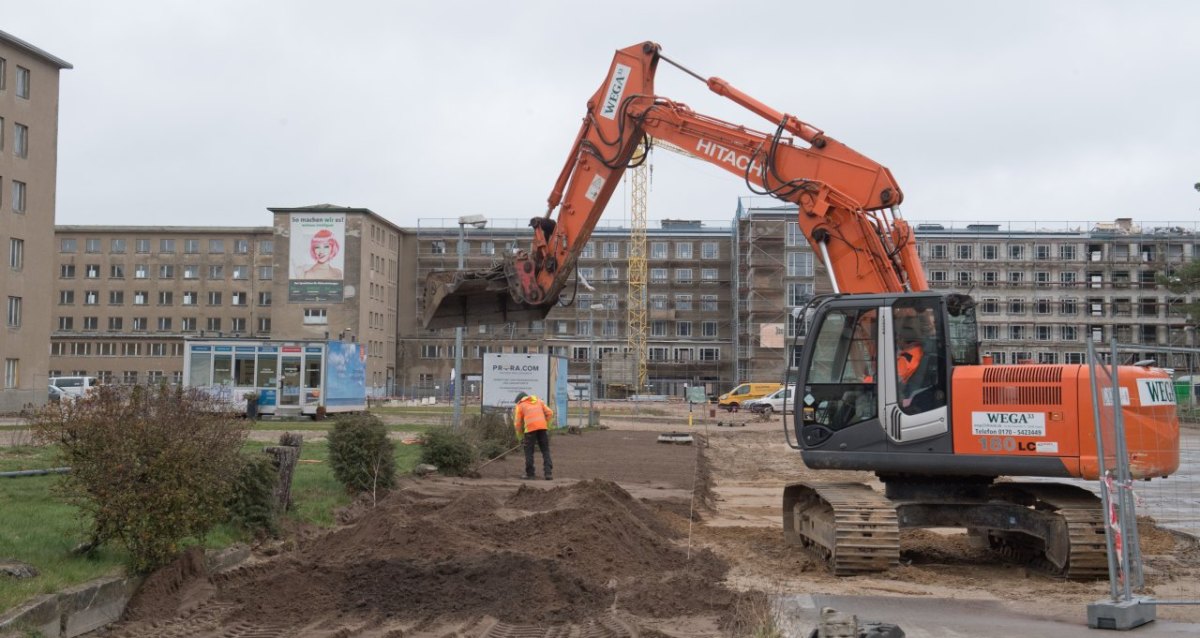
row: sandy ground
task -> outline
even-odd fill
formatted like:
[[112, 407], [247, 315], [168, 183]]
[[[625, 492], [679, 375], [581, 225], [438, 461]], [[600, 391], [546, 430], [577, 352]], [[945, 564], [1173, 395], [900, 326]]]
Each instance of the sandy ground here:
[[[555, 481], [520, 481], [524, 460], [518, 453], [488, 465], [478, 479], [406, 479], [402, 489], [374, 507], [362, 502], [340, 516], [345, 524], [332, 533], [303, 533], [293, 541], [262, 546], [249, 566], [211, 577], [187, 560], [149, 581], [126, 621], [95, 636], [207, 638], [222, 636], [386, 637], [431, 636], [711, 636], [745, 633], [769, 613], [769, 599], [793, 596], [860, 596], [998, 606], [1012, 614], [1081, 624], [1086, 604], [1107, 597], [1108, 582], [1070, 582], [970, 546], [959, 530], [914, 530], [901, 533], [901, 567], [879, 575], [838, 578], [829, 574], [819, 560], [782, 540], [780, 503], [783, 485], [800, 480], [876, 482], [869, 473], [809, 471], [785, 442], [781, 423], [693, 408], [690, 426], [686, 407], [621, 405], [601, 417], [606, 430], [552, 436]], [[1147, 521], [1141, 526], [1149, 595], [1164, 599], [1200, 599], [1200, 543], [1164, 530]], [[1200, 624], [1200, 605], [1159, 607], [1158, 619]], [[693, 445], [657, 443], [661, 432], [693, 433]], [[278, 433], [259, 433], [273, 441]]]

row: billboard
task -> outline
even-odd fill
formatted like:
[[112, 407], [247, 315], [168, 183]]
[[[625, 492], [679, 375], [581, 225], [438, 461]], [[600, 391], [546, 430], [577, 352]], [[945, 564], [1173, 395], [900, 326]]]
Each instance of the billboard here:
[[366, 350], [363, 344], [355, 342], [331, 341], [327, 343], [326, 357], [325, 388], [326, 405], [330, 407], [353, 405], [360, 406], [365, 404], [366, 388]]
[[766, 348], [783, 348], [785, 344], [785, 324], [781, 323], [765, 323], [760, 325], [760, 346]]
[[517, 394], [523, 392], [545, 399], [550, 387], [550, 365], [549, 356], [542, 354], [516, 354], [486, 353], [484, 356], [482, 402], [483, 407], [505, 408], [512, 409]]
[[345, 216], [341, 214], [291, 214], [290, 219], [289, 268], [288, 277], [289, 281], [288, 296], [289, 302], [341, 302], [343, 298], [343, 286], [345, 255]]

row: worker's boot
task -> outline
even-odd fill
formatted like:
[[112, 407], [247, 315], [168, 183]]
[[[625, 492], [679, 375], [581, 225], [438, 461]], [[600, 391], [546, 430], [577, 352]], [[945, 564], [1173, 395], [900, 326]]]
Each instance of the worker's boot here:
[[536, 480], [536, 476], [530, 475], [525, 475], [520, 477], [522, 481], [523, 480]]

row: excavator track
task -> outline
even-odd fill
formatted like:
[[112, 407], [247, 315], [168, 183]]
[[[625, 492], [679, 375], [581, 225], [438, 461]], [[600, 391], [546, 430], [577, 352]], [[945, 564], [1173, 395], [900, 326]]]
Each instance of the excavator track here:
[[992, 531], [988, 536], [993, 549], [1013, 559], [1027, 561], [1036, 567], [1060, 575], [1071, 580], [1091, 580], [1108, 577], [1108, 564], [1103, 512], [1100, 499], [1087, 490], [1072, 485], [1049, 483], [1000, 483], [993, 486], [992, 496], [1051, 515], [1055, 519], [1044, 541], [1025, 534]]
[[836, 576], [845, 576], [885, 571], [897, 565], [899, 560], [899, 532], [896, 511], [892, 503], [866, 485], [853, 483], [819, 484], [791, 484], [785, 488], [783, 502], [785, 540], [802, 545], [821, 554]]

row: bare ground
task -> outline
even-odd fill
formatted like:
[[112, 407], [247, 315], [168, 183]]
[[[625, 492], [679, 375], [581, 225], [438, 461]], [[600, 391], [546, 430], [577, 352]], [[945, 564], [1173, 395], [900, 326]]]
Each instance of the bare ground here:
[[[783, 485], [798, 480], [874, 480], [868, 473], [809, 471], [785, 442], [780, 424], [694, 409], [689, 427], [686, 408], [674, 407], [672, 415], [630, 413], [603, 418], [610, 430], [552, 436], [556, 481], [520, 482], [524, 459], [517, 453], [487, 466], [479, 479], [412, 479], [375, 507], [360, 502], [344, 513], [338, 530], [263, 549], [250, 564], [224, 575], [198, 574], [194, 559], [165, 570], [146, 586], [125, 621], [98, 636], [240, 637], [559, 636], [710, 636], [747, 634], [765, 619], [770, 594], [817, 593], [1000, 601], [1016, 612], [1079, 621], [1084, 606], [1107, 595], [1107, 582], [1071, 583], [971, 546], [959, 530], [907, 530], [901, 537], [902, 566], [882, 575], [834, 578], [816, 558], [782, 541], [780, 502]], [[1196, 598], [1200, 572], [1200, 547], [1195, 540], [1158, 529], [1148, 520], [1141, 526], [1150, 594], [1163, 598]], [[1159, 607], [1158, 618], [1200, 623], [1200, 608]], [[659, 431], [693, 433], [694, 446], [657, 443]]]

